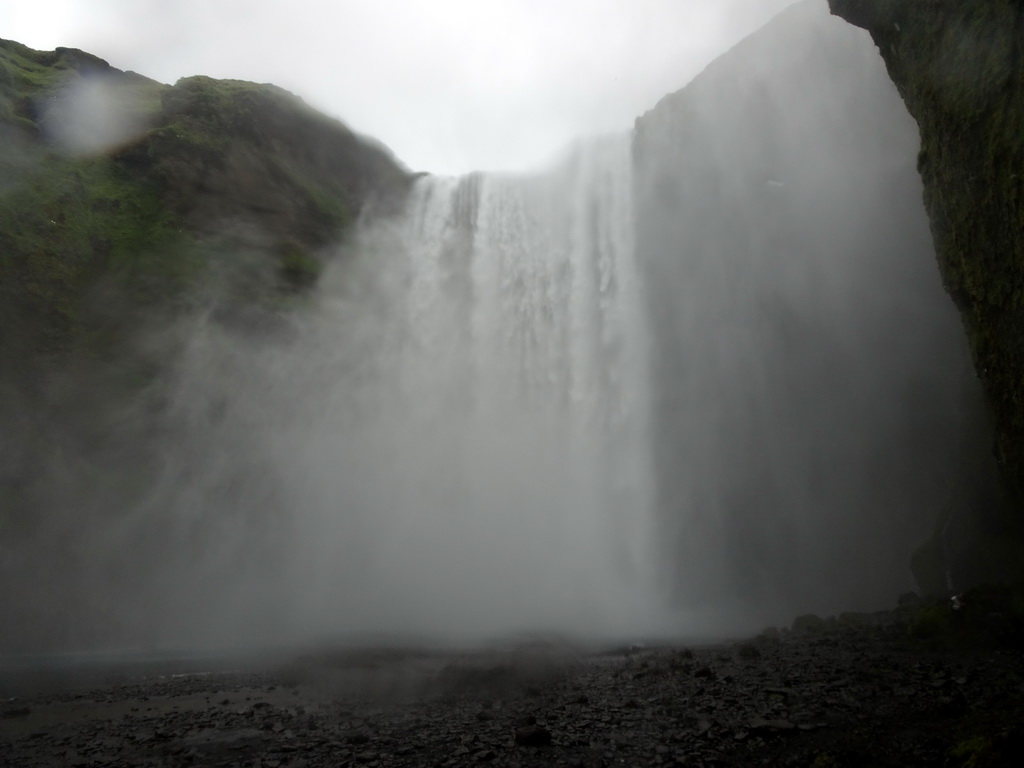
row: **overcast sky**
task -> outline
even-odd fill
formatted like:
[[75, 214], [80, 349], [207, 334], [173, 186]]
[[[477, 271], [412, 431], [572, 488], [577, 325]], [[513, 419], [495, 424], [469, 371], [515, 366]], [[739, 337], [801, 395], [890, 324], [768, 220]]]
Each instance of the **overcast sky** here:
[[0, 11], [0, 35], [46, 51], [61, 46], [80, 48], [108, 60], [113, 66], [139, 72], [168, 84], [193, 73], [274, 83], [294, 92], [315, 107], [384, 142], [411, 169], [453, 174], [474, 170], [519, 170], [542, 165], [575, 137], [626, 129], [664, 94], [682, 87], [716, 57], [795, 0], [286, 0], [8, 0]]

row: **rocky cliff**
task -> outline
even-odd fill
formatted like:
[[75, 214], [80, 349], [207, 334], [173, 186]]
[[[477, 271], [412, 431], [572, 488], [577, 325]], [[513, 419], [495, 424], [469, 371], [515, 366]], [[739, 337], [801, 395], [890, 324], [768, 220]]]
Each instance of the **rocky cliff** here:
[[[985, 495], [985, 458], [978, 459], [978, 414], [969, 407], [977, 391], [953, 307], [938, 281], [914, 160], [918, 134], [866, 35], [829, 16], [823, 2], [798, 4], [708, 67], [696, 80], [637, 120], [635, 140], [639, 257], [646, 271], [655, 340], [657, 460], [660, 502], [681, 572], [692, 574], [678, 586], [693, 605], [725, 604], [736, 595], [746, 595], [752, 614], [771, 604], [783, 612], [870, 605], [911, 586], [909, 555], [933, 530], [935, 516], [956, 493]], [[945, 571], [939, 566], [928, 588], [944, 589]]]
[[[228, 324], [236, 328], [281, 328], [328, 261], [344, 258], [342, 244], [355, 220], [399, 203], [411, 178], [389, 151], [308, 107], [300, 99], [274, 86], [193, 76], [170, 86], [116, 68], [79, 50], [38, 51], [0, 39], [0, 603], [6, 619], [0, 629], [0, 647], [34, 642], [32, 631], [48, 632], [51, 617], [64, 617], [48, 640], [89, 643], [89, 632], [118, 631], [102, 617], [89, 631], [75, 625], [76, 615], [103, 616], [101, 588], [78, 586], [82, 564], [103, 559], [95, 546], [113, 546], [117, 528], [158, 475], [166, 433], [181, 418], [170, 413], [165, 382], [191, 335], [181, 330], [191, 322]], [[133, 543], [141, 561], [160, 548], [160, 532], [152, 536], [153, 551]], [[88, 539], [95, 529], [109, 532], [108, 545]], [[111, 583], [131, 581], [131, 576], [108, 574]], [[60, 585], [46, 577], [59, 572], [65, 575]]]
[[1024, 499], [1024, 204], [1024, 5], [1018, 0], [828, 0], [832, 12], [870, 33], [898, 90], [920, 130], [919, 170], [924, 186], [924, 199], [943, 283], [958, 308], [995, 430], [993, 445], [1006, 499], [974, 512], [986, 530], [989, 543], [978, 557], [1005, 561], [1009, 575], [1020, 575], [1020, 547], [1006, 542], [1020, 539], [1024, 521], [1020, 513]]

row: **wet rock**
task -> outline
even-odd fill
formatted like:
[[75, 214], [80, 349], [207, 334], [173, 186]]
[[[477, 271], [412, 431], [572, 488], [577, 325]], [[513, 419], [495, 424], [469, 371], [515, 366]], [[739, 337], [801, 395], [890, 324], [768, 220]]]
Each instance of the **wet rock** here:
[[796, 730], [795, 724], [783, 719], [769, 720], [759, 717], [754, 717], [749, 721], [748, 726], [750, 730], [761, 732], [790, 732]]
[[[282, 688], [254, 720], [218, 704], [227, 689], [236, 707], [251, 690], [213, 679], [206, 689], [191, 680], [147, 682], [113, 696], [119, 703], [151, 693], [148, 705], [127, 709], [127, 716], [101, 717], [94, 707], [108, 707], [109, 690], [62, 698], [61, 706], [79, 706], [91, 712], [77, 725], [11, 741], [25, 727], [17, 720], [0, 720], [0, 752], [11, 765], [69, 764], [64, 755], [73, 751], [91, 765], [94, 755], [116, 755], [115, 764], [144, 765], [148, 762], [256, 767], [277, 760], [280, 768], [291, 768], [301, 758], [308, 766], [349, 765], [368, 768], [409, 765], [515, 765], [526, 768], [540, 763], [565, 766], [660, 765], [719, 766], [829, 764], [818, 757], [826, 738], [833, 764], [872, 764], [871, 750], [902, 765], [943, 764], [958, 737], [949, 723], [977, 712], [979, 736], [992, 740], [1011, 720], [981, 719], [1002, 706], [1014, 708], [1021, 699], [1018, 681], [1024, 678], [1024, 655], [1012, 651], [977, 660], [916, 655], [881, 642], [873, 627], [840, 624], [825, 636], [839, 641], [825, 646], [818, 635], [793, 636], [774, 646], [758, 641], [764, 663], [741, 663], [736, 644], [696, 650], [689, 674], [680, 673], [678, 649], [649, 649], [642, 660], [602, 656], [580, 662], [564, 685], [552, 685], [535, 699], [520, 689], [501, 702], [443, 695], [384, 702], [348, 697], [316, 702], [305, 691], [299, 699]], [[18, 706], [31, 706], [34, 718], [49, 705], [45, 700], [19, 701]], [[636, 681], [631, 676], [644, 662], [649, 673]], [[709, 678], [692, 673], [703, 666], [715, 673]]]
[[580, 758], [570, 763], [571, 768], [603, 768], [607, 764], [600, 751], [594, 749], [586, 750]]
[[518, 727], [515, 733], [515, 743], [520, 746], [539, 747], [551, 745], [552, 741], [552, 736], [551, 732], [544, 728], [535, 724]]
[[760, 650], [754, 645], [750, 644], [739, 646], [738, 654], [741, 659], [754, 660], [761, 658], [762, 654]]

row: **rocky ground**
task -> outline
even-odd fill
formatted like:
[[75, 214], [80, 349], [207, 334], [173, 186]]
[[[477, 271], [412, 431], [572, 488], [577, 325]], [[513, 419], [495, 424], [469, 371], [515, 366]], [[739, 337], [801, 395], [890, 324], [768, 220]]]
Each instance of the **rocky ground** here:
[[261, 766], [265, 768], [352, 766], [663, 766], [991, 766], [1024, 764], [1024, 653], [1011, 632], [967, 637], [957, 623], [983, 619], [939, 605], [885, 614], [797, 619], [792, 630], [770, 631], [753, 640], [706, 647], [637, 647], [594, 653], [551, 641], [464, 653], [389, 648], [321, 652], [255, 669], [215, 672], [124, 670], [101, 679], [58, 680], [0, 683], [0, 693], [19, 692], [0, 703], [0, 765], [24, 768], [39, 766]]

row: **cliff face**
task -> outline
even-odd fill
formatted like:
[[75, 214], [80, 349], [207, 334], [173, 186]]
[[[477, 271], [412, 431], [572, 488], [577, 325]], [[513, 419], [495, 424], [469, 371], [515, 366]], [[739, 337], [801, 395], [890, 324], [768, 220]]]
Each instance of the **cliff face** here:
[[798, 4], [714, 63], [690, 85], [665, 99], [637, 121], [635, 143], [639, 257], [646, 273], [655, 339], [657, 466], [660, 502], [681, 573], [700, 573], [693, 563], [708, 562], [702, 574], [685, 580], [681, 589], [694, 605], [725, 604], [736, 595], [748, 596], [751, 615], [771, 605], [780, 613], [874, 605], [911, 586], [909, 555], [932, 532], [935, 516], [976, 463], [976, 451], [956, 452], [966, 422], [977, 433], [976, 412], [966, 407], [976, 390], [954, 310], [938, 281], [914, 160], [918, 134], [866, 36], [831, 17], [822, 3]]
[[988, 511], [986, 523], [993, 541], [1008, 535], [1019, 537], [1024, 521], [1020, 513], [1024, 499], [1024, 2], [1006, 0], [828, 0], [832, 12], [870, 33], [898, 90], [920, 130], [919, 171], [924, 184], [924, 199], [944, 286], [958, 307], [994, 426], [994, 453], [1007, 495], [1005, 512]]
[[[31, 631], [55, 615], [101, 614], [101, 589], [76, 588], [83, 565], [100, 556], [88, 541], [91, 531], [115, 531], [157, 475], [167, 423], [175, 423], [164, 384], [189, 342], [188, 323], [218, 323], [241, 329], [281, 329], [329, 260], [340, 258], [349, 228], [359, 217], [400, 202], [410, 178], [387, 151], [273, 86], [193, 76], [170, 86], [114, 68], [100, 59], [78, 50], [35, 51], [15, 42], [0, 40], [0, 611], [8, 618], [0, 632], [0, 647], [14, 647], [13, 632], [24, 630], [17, 642], [33, 646]], [[50, 630], [87, 642], [71, 618], [68, 626]], [[47, 574], [64, 572], [63, 585], [46, 587]]]

